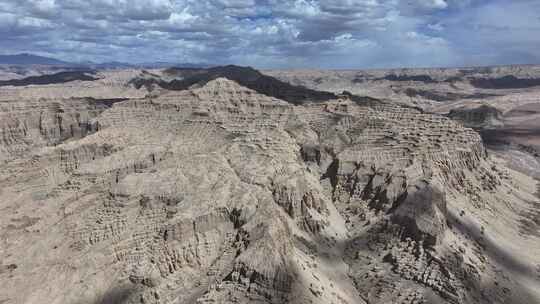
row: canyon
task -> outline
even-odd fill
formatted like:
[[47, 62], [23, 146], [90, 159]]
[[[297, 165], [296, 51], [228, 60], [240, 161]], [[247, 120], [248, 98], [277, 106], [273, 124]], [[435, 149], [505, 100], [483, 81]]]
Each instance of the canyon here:
[[540, 203], [538, 195], [539, 160], [540, 66], [517, 66], [482, 68], [378, 70], [362, 71], [258, 70], [243, 67], [227, 66], [210, 68], [120, 69], [89, 71], [32, 71], [29, 77], [12, 77], [12, 67], [0, 79], [0, 290], [0, 303], [370, 303], [540, 303]]

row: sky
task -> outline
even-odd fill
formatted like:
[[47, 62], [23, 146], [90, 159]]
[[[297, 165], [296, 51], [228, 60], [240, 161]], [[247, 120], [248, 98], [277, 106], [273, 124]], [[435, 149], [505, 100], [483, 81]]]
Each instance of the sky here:
[[540, 63], [540, 0], [287, 0], [0, 0], [0, 54], [31, 53], [76, 62], [88, 61], [101, 62], [119, 61], [133, 63], [158, 62], [228, 64], [248, 65], [260, 68], [377, 68], [461, 66]]

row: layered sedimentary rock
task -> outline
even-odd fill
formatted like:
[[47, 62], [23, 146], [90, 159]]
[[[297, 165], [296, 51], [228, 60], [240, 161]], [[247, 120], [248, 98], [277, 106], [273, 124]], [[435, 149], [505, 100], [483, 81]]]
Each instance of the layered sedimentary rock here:
[[501, 111], [494, 107], [487, 105], [482, 105], [475, 108], [468, 108], [464, 107], [451, 110], [448, 115], [451, 118], [462, 123], [465, 126], [479, 130], [484, 129], [490, 129], [498, 127], [503, 125], [503, 116]]
[[439, 107], [441, 103], [462, 102], [491, 102], [499, 96], [504, 96], [510, 93], [521, 93], [530, 90], [537, 90], [540, 85], [540, 65], [515, 65], [511, 66], [477, 67], [465, 68], [392, 69], [388, 70], [309, 70], [275, 70], [265, 71], [265, 74], [296, 85], [302, 85], [308, 88], [318, 90], [324, 90], [337, 93], [346, 90], [356, 94], [366, 95], [376, 98], [391, 100], [396, 103], [402, 103], [421, 107], [427, 109]]
[[[508, 200], [518, 206], [531, 196], [527, 182], [518, 189], [508, 178], [508, 170], [491, 162], [477, 133], [447, 118], [407, 107], [354, 100], [348, 94], [336, 99], [296, 106], [278, 98], [266, 96], [223, 77], [179, 91], [156, 89], [148, 97], [109, 101], [85, 98], [75, 99], [12, 100], [1, 104], [0, 236], [1, 240], [0, 303], [312, 303], [533, 303], [534, 299], [499, 257], [490, 241], [497, 237], [496, 228], [471, 219], [471, 214], [483, 214], [482, 220], [508, 213]], [[538, 274], [531, 271], [529, 280], [535, 281]]]

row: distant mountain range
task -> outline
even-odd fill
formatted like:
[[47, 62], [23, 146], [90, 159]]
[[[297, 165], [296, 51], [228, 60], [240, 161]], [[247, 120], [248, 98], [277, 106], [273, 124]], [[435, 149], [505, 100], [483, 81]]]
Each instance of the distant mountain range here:
[[73, 67], [101, 69], [130, 68], [164, 68], [169, 67], [192, 68], [206, 68], [211, 66], [207, 64], [187, 63], [156, 62], [153, 62], [134, 64], [113, 61], [113, 62], [96, 63], [92, 62], [81, 62], [77, 63], [64, 61], [53, 58], [25, 53], [21, 54], [7, 55], [0, 55], [0, 65], [46, 65], [68, 67]]
[[17, 65], [70, 65], [70, 63], [52, 58], [35, 55], [24, 53], [23, 54], [7, 55], [0, 55], [0, 64]]

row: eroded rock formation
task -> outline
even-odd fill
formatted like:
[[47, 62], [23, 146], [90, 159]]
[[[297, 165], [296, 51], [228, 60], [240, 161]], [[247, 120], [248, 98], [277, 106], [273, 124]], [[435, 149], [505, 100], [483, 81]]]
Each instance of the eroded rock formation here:
[[474, 221], [472, 215], [491, 210], [482, 220], [508, 213], [510, 200], [517, 206], [529, 195], [528, 181], [519, 189], [508, 178], [509, 171], [490, 161], [478, 134], [445, 117], [423, 113], [410, 107], [354, 101], [346, 97], [298, 106], [264, 95], [222, 77], [180, 91], [156, 90], [146, 97], [105, 102], [88, 98], [13, 100], [0, 104], [0, 162], [0, 234], [1, 240], [0, 303], [465, 303], [533, 303], [534, 299], [499, 258], [501, 253], [489, 241], [496, 237], [496, 226]]

